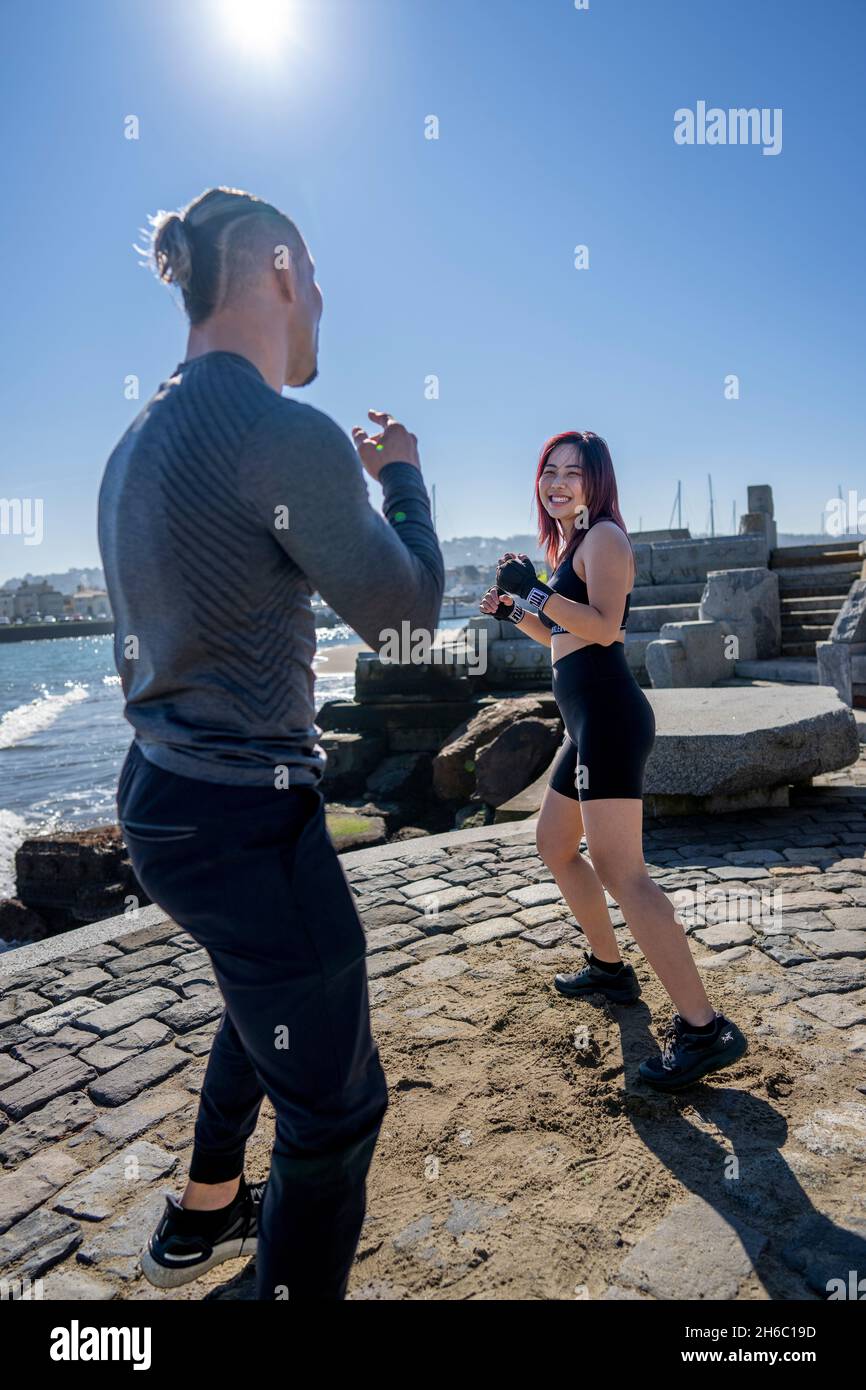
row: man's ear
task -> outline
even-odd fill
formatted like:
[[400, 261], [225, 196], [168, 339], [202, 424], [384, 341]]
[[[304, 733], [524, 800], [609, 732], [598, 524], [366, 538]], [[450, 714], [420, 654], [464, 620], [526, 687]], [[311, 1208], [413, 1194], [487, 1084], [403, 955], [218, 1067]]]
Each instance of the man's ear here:
[[296, 264], [290, 249], [286, 244], [275, 246], [273, 264], [273, 269], [280, 295], [286, 302], [293, 303], [298, 297], [298, 284]]

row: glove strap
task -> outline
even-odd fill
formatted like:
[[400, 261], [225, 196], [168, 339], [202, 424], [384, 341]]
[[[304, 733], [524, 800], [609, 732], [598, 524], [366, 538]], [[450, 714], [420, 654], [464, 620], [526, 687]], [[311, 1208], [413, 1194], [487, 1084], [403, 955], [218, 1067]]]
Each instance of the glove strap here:
[[526, 597], [526, 602], [534, 609], [537, 614], [541, 614], [547, 601], [553, 591], [546, 586], [535, 585], [530, 590]]
[[518, 624], [525, 617], [526, 613], [525, 609], [514, 603], [510, 612], [507, 620], [513, 623]]

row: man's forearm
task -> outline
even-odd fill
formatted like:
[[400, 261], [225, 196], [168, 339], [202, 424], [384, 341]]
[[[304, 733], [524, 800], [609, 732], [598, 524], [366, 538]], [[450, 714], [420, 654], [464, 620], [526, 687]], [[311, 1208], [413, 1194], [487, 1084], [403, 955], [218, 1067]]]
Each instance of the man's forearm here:
[[378, 479], [383, 487], [383, 515], [398, 533], [402, 541], [421, 561], [444, 587], [444, 563], [433, 525], [429, 502], [420, 470], [411, 464], [396, 462], [383, 466]]
[[407, 615], [413, 626], [435, 628], [438, 620], [445, 581], [444, 560], [433, 525], [429, 501], [420, 470], [410, 463], [395, 462], [386, 465], [380, 470], [379, 481], [383, 489], [383, 514], [405, 547], [409, 550], [426, 573], [426, 581], [422, 582], [416, 601]]

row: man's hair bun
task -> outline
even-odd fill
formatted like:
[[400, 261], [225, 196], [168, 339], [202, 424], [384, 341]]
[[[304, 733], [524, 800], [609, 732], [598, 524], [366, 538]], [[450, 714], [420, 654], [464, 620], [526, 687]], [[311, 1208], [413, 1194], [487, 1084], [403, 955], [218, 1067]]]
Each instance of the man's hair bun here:
[[192, 273], [192, 257], [189, 235], [182, 216], [175, 212], [158, 214], [153, 223], [152, 253], [157, 275], [164, 282], [177, 285], [183, 290], [189, 286]]

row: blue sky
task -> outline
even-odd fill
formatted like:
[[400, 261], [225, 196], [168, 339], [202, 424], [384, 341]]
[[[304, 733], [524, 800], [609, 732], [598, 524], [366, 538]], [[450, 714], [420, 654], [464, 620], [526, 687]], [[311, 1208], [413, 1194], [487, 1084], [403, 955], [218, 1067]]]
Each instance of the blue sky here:
[[[260, 46], [231, 27], [260, 0], [147, 0], [37, 0], [5, 12], [0, 78], [5, 148], [2, 496], [43, 497], [46, 535], [40, 547], [0, 535], [0, 576], [97, 562], [95, 500], [106, 456], [139, 407], [123, 397], [124, 377], [138, 374], [144, 400], [184, 355], [185, 323], [169, 292], [138, 264], [131, 247], [149, 212], [182, 205], [214, 183], [242, 186], [278, 204], [295, 217], [314, 252], [325, 297], [319, 380], [301, 395], [349, 428], [371, 407], [390, 409], [418, 433], [427, 482], [436, 483], [440, 535], [505, 534], [530, 529], [531, 482], [541, 441], [563, 428], [592, 428], [610, 441], [628, 525], [667, 526], [678, 479], [684, 480], [684, 518], [697, 533], [708, 525], [707, 473], [713, 473], [717, 531], [730, 531], [732, 504], [744, 511], [748, 482], [772, 483], [780, 528], [813, 532], [838, 485], [864, 492], [862, 56], [866, 8], [859, 0], [590, 0], [588, 12], [554, 0], [285, 0], [290, 34]], [[766, 157], [759, 146], [677, 146], [673, 112], [702, 100], [717, 107], [783, 108], [783, 151]], [[574, 269], [575, 245], [589, 246], [589, 270]], [[740, 399], [725, 400], [724, 378], [740, 377]], [[124, 139], [124, 117], [139, 117], [140, 139]], [[440, 377], [440, 399], [424, 399], [428, 375]], [[428, 115], [439, 117], [439, 140], [423, 138]]]

